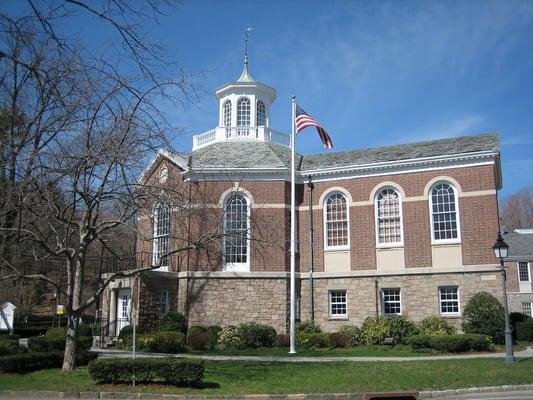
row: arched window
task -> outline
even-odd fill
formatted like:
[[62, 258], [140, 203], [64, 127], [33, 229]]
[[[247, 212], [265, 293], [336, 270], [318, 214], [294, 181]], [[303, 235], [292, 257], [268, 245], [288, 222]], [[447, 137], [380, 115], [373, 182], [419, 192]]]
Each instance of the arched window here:
[[231, 126], [231, 117], [232, 112], [231, 107], [231, 102], [232, 101], [228, 100], [224, 103], [223, 108], [223, 126], [227, 127]]
[[226, 270], [245, 270], [249, 269], [249, 230], [250, 226], [249, 221], [249, 203], [246, 197], [241, 193], [232, 193], [227, 200], [225, 204], [224, 221], [224, 258]]
[[237, 110], [237, 126], [242, 127], [246, 127], [250, 126], [251, 122], [251, 108], [249, 98], [243, 97], [238, 101]]
[[376, 219], [377, 241], [378, 245], [390, 245], [395, 244], [397, 245], [402, 243], [402, 227], [401, 206], [400, 197], [397, 191], [391, 188], [386, 188], [377, 193], [375, 206], [376, 212]]
[[154, 211], [153, 247], [153, 265], [157, 265], [168, 270], [169, 262], [168, 252], [170, 251], [170, 208], [168, 204], [158, 204]]
[[326, 248], [345, 247], [349, 246], [348, 221], [348, 213], [346, 197], [342, 193], [335, 192], [327, 197], [325, 204], [324, 218], [325, 222], [325, 240]]
[[443, 182], [435, 185], [431, 191], [430, 204], [432, 223], [432, 227], [433, 239], [436, 241], [454, 241], [458, 239], [458, 234], [459, 230], [458, 225], [457, 202], [455, 188], [448, 183]]
[[257, 111], [256, 122], [256, 126], [265, 126], [266, 124], [266, 112], [264, 103], [261, 101], [257, 101]]

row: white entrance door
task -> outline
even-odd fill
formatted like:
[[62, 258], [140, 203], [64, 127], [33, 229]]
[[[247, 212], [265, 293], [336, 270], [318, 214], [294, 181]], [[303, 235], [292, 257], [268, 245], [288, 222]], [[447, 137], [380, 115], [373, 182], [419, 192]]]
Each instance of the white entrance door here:
[[118, 293], [117, 306], [117, 312], [116, 335], [119, 335], [121, 329], [131, 324], [131, 288], [125, 288], [123, 289], [119, 289]]

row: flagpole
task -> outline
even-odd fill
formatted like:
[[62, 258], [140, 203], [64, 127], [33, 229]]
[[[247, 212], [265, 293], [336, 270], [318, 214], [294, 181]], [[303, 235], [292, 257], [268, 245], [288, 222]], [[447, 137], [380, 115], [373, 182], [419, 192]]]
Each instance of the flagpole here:
[[290, 347], [289, 354], [296, 354], [295, 328], [296, 312], [295, 274], [295, 257], [296, 235], [296, 223], [295, 200], [295, 145], [296, 143], [295, 124], [296, 104], [295, 95], [292, 95], [292, 102], [291, 143], [291, 228], [290, 251], [290, 328], [289, 332], [290, 340]]

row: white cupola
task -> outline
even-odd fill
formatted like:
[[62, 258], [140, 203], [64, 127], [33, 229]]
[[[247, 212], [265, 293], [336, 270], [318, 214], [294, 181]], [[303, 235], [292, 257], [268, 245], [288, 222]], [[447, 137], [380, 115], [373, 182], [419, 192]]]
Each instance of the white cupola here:
[[270, 126], [269, 115], [270, 105], [275, 101], [276, 95], [275, 89], [254, 80], [249, 72], [248, 63], [248, 57], [245, 53], [243, 69], [241, 74], [237, 81], [228, 83], [215, 91], [219, 104], [219, 121], [218, 125], [221, 127], [249, 127]]
[[215, 142], [232, 141], [236, 140], [243, 141], [273, 141], [286, 146], [290, 146], [290, 136], [280, 132], [273, 131], [270, 127], [270, 107], [277, 97], [275, 89], [262, 83], [255, 81], [250, 74], [248, 64], [248, 56], [245, 52], [242, 74], [236, 81], [228, 83], [214, 91], [218, 100], [219, 114], [218, 125], [215, 129], [193, 137], [193, 150], [203, 147]]

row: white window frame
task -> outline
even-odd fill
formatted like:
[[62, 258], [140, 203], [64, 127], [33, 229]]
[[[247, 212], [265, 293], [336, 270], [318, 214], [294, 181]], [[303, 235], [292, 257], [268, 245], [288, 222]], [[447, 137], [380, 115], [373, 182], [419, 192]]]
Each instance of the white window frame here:
[[[517, 267], [518, 281], [521, 282], [530, 282], [531, 280], [530, 266], [530, 262], [526, 261], [518, 261], [517, 263]], [[526, 280], [522, 280], [521, 277], [520, 268], [520, 264], [525, 264], [526, 271], [527, 275], [527, 279]]]
[[[160, 259], [159, 261], [161, 247], [159, 242], [166, 239], [167, 243], [168, 253], [170, 250], [170, 243], [171, 221], [172, 211], [170, 205], [165, 203], [157, 203], [154, 208], [153, 215], [153, 232], [152, 247], [153, 252], [152, 259], [152, 265], [160, 265]], [[168, 233], [164, 234], [160, 234], [159, 229], [159, 221], [158, 210], [165, 207], [168, 211]], [[168, 271], [170, 264], [170, 255], [166, 255], [166, 262], [162, 262], [160, 266], [154, 270], [161, 271]]]
[[[236, 126], [242, 128], [250, 127], [252, 119], [252, 108], [250, 98], [246, 97], [240, 97], [237, 102], [237, 122]], [[240, 105], [247, 101], [248, 106], [245, 108]], [[242, 117], [247, 115], [246, 119]], [[243, 123], [246, 122], [247, 119], [248, 124]]]
[[[340, 191], [333, 191], [324, 196], [323, 207], [323, 220], [324, 242], [324, 250], [350, 250], [350, 204], [348, 200], [348, 196], [344, 193]], [[346, 209], [346, 233], [347, 237], [346, 244], [342, 245], [329, 245], [328, 226], [328, 222], [339, 222], [338, 220], [334, 221], [329, 221], [327, 213], [328, 209], [328, 203], [329, 199], [336, 195], [339, 195], [343, 197], [345, 201]]]
[[[382, 288], [381, 290], [382, 310], [382, 314], [385, 316], [398, 316], [402, 315], [403, 311], [402, 306], [402, 292], [401, 288], [397, 288], [392, 287], [394, 288]], [[390, 300], [386, 301], [385, 295], [386, 297], [386, 291], [391, 291], [393, 290], [398, 291], [398, 294], [399, 300], [395, 301], [397, 300], [392, 301]], [[386, 304], [395, 304], [399, 305], [399, 312], [397, 313], [387, 313], [386, 310]]]
[[222, 122], [224, 127], [231, 127], [232, 125], [232, 104], [231, 100], [226, 100], [223, 105], [223, 110], [222, 114], [223, 114]]
[[[451, 182], [447, 181], [438, 181], [432, 185], [428, 193], [429, 197], [429, 210], [430, 218], [431, 240], [431, 244], [457, 244], [461, 242], [461, 230], [460, 217], [458, 195], [457, 188]], [[433, 202], [433, 191], [438, 185], [446, 184], [452, 189], [455, 206], [455, 210], [457, 238], [443, 239], [435, 239], [434, 223]]]
[[161, 290], [160, 293], [159, 312], [160, 316], [162, 316], [169, 312], [169, 291], [167, 290]]
[[[439, 311], [440, 315], [445, 316], [459, 316], [461, 311], [460, 302], [460, 295], [459, 286], [440, 286], [438, 289]], [[457, 305], [457, 312], [453, 311], [451, 312], [447, 311], [443, 311], [443, 302], [454, 302], [456, 301]], [[442, 296], [444, 290], [448, 290], [450, 289], [455, 290], [457, 299], [443, 299]]]
[[[223, 221], [224, 225], [223, 228], [224, 232], [223, 249], [223, 271], [244, 272], [248, 272], [250, 269], [250, 229], [251, 205], [250, 198], [240, 191], [238, 192], [231, 192], [226, 198], [224, 202], [224, 210], [223, 208], [224, 216]], [[229, 201], [238, 196], [246, 201], [246, 262], [227, 262], [226, 259], [227, 254], [226, 251], [226, 236], [227, 212], [226, 212]]]
[[[402, 198], [400, 192], [395, 188], [390, 186], [386, 186], [379, 189], [376, 194], [374, 199], [375, 221], [375, 225], [376, 247], [382, 248], [399, 247], [404, 247], [403, 214], [402, 208], [403, 208]], [[381, 193], [387, 190], [391, 190], [397, 195], [398, 199], [399, 217], [400, 237], [400, 241], [396, 242], [392, 242], [380, 243], [379, 220], [379, 201], [378, 199]]]
[[[333, 289], [328, 291], [329, 315], [330, 319], [347, 319], [348, 313], [348, 304], [347, 289]], [[334, 313], [334, 305], [344, 306], [345, 313]], [[344, 297], [344, 301], [334, 301], [334, 295], [339, 295]]]
[[522, 302], [521, 305], [521, 312], [522, 314], [533, 318], [533, 302]]

